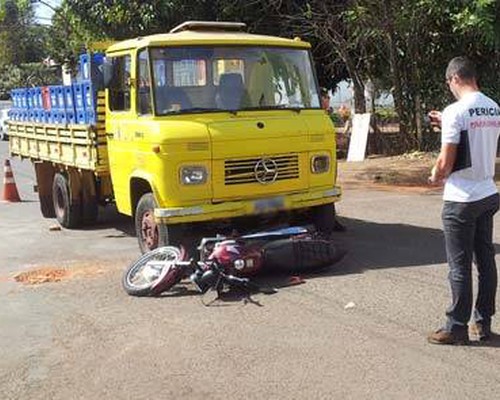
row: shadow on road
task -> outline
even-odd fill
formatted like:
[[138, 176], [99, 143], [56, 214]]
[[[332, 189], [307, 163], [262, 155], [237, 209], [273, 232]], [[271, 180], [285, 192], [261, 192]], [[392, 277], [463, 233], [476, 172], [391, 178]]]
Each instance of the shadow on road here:
[[[375, 269], [409, 267], [416, 266], [428, 266], [447, 263], [444, 245], [443, 230], [404, 224], [384, 224], [354, 219], [342, 218], [347, 228], [346, 232], [335, 233], [333, 240], [348, 251], [344, 259], [335, 265], [323, 271], [318, 275], [338, 275], [363, 272], [362, 270]], [[495, 244], [496, 254], [500, 253], [500, 245]]]
[[485, 347], [500, 348], [500, 335], [492, 332], [491, 335], [490, 339], [486, 341], [479, 341], [471, 342], [472, 346], [475, 347]]
[[346, 232], [336, 234], [334, 240], [349, 251], [343, 262], [345, 267], [343, 272], [359, 272], [365, 269], [393, 268], [441, 264], [447, 262], [444, 247], [444, 239], [442, 231], [438, 229], [395, 223], [386, 224], [360, 220], [343, 218], [342, 220], [348, 228]]
[[99, 207], [99, 214], [97, 222], [93, 225], [81, 228], [81, 230], [88, 231], [111, 229], [115, 229], [121, 232], [121, 234], [111, 235], [108, 237], [128, 237], [126, 236], [135, 237], [135, 230], [132, 218], [118, 212], [115, 205], [113, 204], [105, 207]]

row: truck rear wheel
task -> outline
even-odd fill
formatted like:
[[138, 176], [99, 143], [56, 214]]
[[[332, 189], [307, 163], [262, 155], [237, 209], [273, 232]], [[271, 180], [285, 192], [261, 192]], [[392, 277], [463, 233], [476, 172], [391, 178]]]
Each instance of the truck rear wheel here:
[[52, 195], [48, 196], [39, 194], [39, 198], [40, 208], [43, 218], [55, 218], [56, 216], [55, 210], [54, 207], [54, 203]]
[[80, 204], [76, 204], [71, 197], [68, 179], [66, 176], [60, 173], [55, 173], [52, 189], [53, 204], [56, 218], [60, 225], [66, 228], [75, 228], [79, 226], [81, 222], [81, 211]]
[[142, 253], [144, 253], [162, 246], [173, 245], [178, 244], [180, 237], [180, 227], [162, 224], [157, 224], [154, 217], [154, 210], [157, 206], [157, 204], [152, 193], [147, 193], [142, 196], [137, 204], [135, 216], [135, 227], [140, 249]]
[[54, 207], [53, 192], [53, 186], [54, 176], [56, 172], [55, 168], [49, 162], [35, 162], [34, 165], [36, 175], [37, 189], [41, 213], [46, 218], [55, 218], [56, 216]]

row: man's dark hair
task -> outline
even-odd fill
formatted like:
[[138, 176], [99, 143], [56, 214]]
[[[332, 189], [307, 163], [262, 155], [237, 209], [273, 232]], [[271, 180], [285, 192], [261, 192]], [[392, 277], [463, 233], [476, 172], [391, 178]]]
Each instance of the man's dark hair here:
[[466, 57], [454, 57], [449, 63], [446, 70], [446, 78], [447, 80], [451, 79], [456, 74], [461, 80], [468, 81], [472, 81], [477, 79], [477, 75], [475, 65], [471, 60]]

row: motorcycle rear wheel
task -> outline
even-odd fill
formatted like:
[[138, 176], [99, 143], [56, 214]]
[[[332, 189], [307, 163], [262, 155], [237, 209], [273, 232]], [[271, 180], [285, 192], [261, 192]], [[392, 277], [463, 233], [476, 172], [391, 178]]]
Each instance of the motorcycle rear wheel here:
[[[148, 252], [144, 254], [130, 265], [125, 272], [122, 278], [122, 285], [124, 289], [129, 295], [136, 296], [148, 296], [158, 294], [160, 291], [168, 289], [162, 285], [166, 279], [170, 279], [169, 283], [170, 288], [182, 279], [182, 272], [181, 267], [175, 265], [175, 261], [182, 261], [185, 257], [185, 253], [182, 248], [171, 246], [163, 246]], [[168, 277], [164, 268], [172, 268]]]
[[300, 238], [290, 238], [270, 242], [263, 247], [263, 263], [265, 267], [278, 271], [292, 273], [299, 273], [312, 272], [324, 268], [329, 267], [341, 260], [345, 256], [346, 251], [339, 248], [330, 241], [318, 239]]

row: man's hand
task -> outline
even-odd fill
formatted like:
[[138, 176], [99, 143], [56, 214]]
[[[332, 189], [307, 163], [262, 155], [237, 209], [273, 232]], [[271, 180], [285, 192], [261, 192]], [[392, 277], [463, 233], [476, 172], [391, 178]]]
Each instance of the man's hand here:
[[435, 128], [441, 128], [442, 117], [442, 113], [441, 112], [436, 110], [433, 110], [428, 113], [428, 115], [431, 126]]
[[428, 178], [428, 183], [433, 186], [440, 186], [444, 184], [444, 181], [442, 177], [438, 177], [437, 173], [437, 169], [435, 165], [431, 170], [431, 174]]
[[446, 143], [442, 145], [440, 153], [433, 168], [432, 168], [430, 177], [428, 179], [429, 183], [436, 186], [444, 184], [444, 182], [450, 174], [456, 158], [457, 145], [450, 143]]

